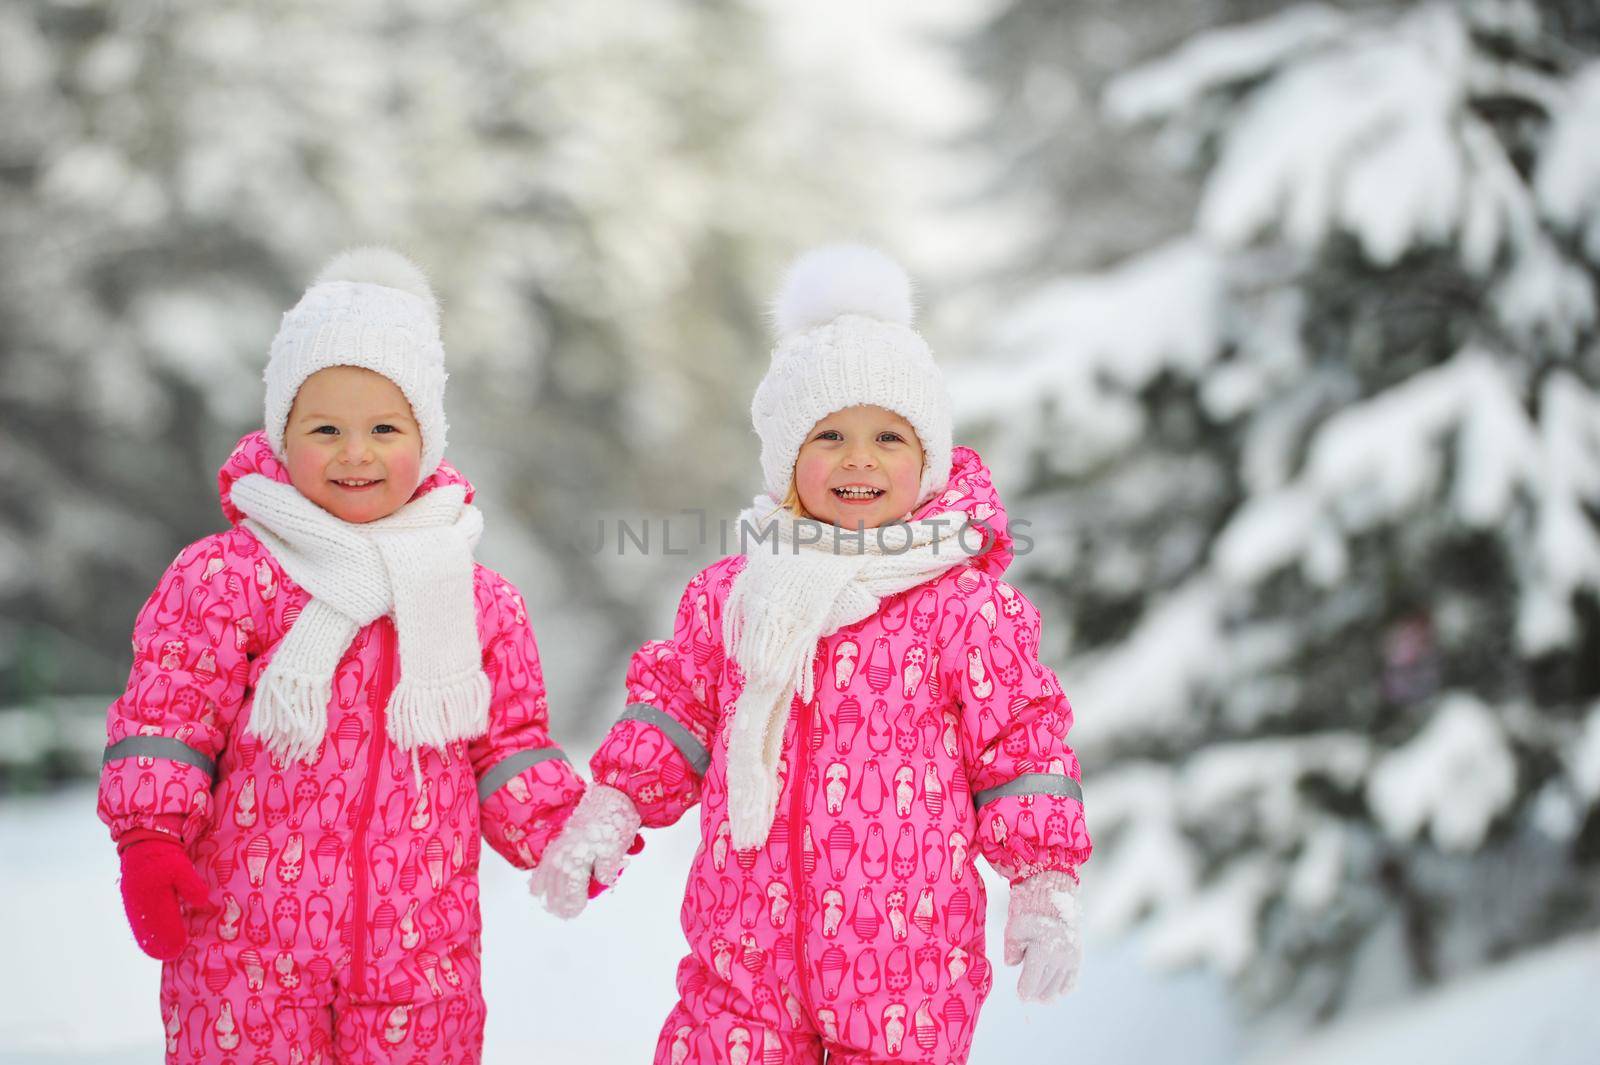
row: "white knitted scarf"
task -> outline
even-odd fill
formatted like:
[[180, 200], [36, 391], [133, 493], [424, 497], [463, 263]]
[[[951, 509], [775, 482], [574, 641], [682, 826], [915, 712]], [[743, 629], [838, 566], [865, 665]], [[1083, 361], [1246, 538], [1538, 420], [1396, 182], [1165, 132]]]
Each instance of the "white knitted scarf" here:
[[741, 849], [763, 845], [773, 823], [779, 788], [777, 775], [782, 739], [794, 695], [809, 703], [813, 695], [813, 662], [820, 639], [875, 613], [881, 599], [917, 586], [969, 560], [961, 534], [970, 516], [955, 510], [908, 523], [855, 531], [797, 518], [768, 495], [761, 495], [739, 516], [746, 564], [736, 577], [723, 610], [723, 643], [743, 674], [744, 684], [735, 706], [728, 745], [728, 801], [732, 845]]
[[483, 669], [476, 621], [473, 550], [484, 527], [480, 511], [465, 502], [464, 485], [438, 487], [384, 518], [362, 524], [343, 522], [300, 494], [295, 488], [256, 473], [240, 478], [232, 487], [231, 501], [249, 519], [244, 524], [311, 597], [282, 640], [257, 684], [248, 726], [274, 754], [289, 762], [313, 754], [325, 735], [335, 670], [359, 629], [389, 613], [395, 618], [401, 670], [386, 711], [388, 737], [404, 751], [480, 736], [486, 731], [491, 688]]

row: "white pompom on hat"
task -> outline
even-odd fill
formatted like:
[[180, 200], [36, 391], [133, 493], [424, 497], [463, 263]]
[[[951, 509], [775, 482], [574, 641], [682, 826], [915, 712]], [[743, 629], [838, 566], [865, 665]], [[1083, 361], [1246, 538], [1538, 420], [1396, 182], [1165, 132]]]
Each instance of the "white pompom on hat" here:
[[943, 490], [950, 476], [952, 437], [950, 405], [941, 372], [926, 342], [913, 328], [912, 284], [901, 266], [878, 249], [842, 244], [819, 247], [800, 257], [791, 267], [772, 309], [778, 337], [770, 367], [756, 391], [752, 407], [753, 424], [760, 439], [766, 493], [779, 501], [786, 497], [800, 449], [814, 424], [831, 413], [856, 405], [875, 405], [899, 414], [911, 424], [925, 453], [917, 507]]
[[274, 453], [283, 459], [285, 427], [297, 393], [309, 375], [332, 366], [354, 366], [377, 372], [394, 382], [407, 397], [422, 437], [421, 476], [431, 476], [442, 460], [448, 431], [443, 405], [446, 376], [437, 301], [422, 269], [399, 252], [383, 247], [362, 247], [343, 252], [328, 262], [294, 308], [285, 313], [272, 345], [264, 374], [265, 388], [264, 428]]

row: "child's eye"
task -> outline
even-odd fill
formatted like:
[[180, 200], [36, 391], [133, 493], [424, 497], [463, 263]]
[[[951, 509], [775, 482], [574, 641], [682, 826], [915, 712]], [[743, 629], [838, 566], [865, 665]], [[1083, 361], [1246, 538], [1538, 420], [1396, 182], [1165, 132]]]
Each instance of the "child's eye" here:
[[879, 434], [879, 442], [898, 442], [903, 440], [900, 434], [892, 431], [885, 431]]
[[380, 424], [375, 426], [373, 432], [383, 434], [398, 432], [395, 426], [387, 424]]
[[335, 427], [330, 425], [322, 425], [313, 430], [313, 434], [332, 435], [337, 435], [339, 430]]
[[842, 435], [836, 430], [824, 430], [819, 433], [815, 439], [821, 440], [825, 439], [830, 440], [837, 440], [842, 439]]

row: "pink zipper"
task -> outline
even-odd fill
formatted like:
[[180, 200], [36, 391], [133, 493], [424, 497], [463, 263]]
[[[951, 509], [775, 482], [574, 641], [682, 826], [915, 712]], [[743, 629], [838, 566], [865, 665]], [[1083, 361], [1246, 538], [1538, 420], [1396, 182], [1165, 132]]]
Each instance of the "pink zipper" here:
[[811, 704], [803, 702], [795, 736], [796, 770], [791, 779], [790, 850], [790, 865], [794, 873], [797, 918], [794, 932], [800, 994], [809, 1019], [815, 1026], [816, 1016], [809, 990], [810, 970], [804, 941], [806, 924], [811, 918], [804, 884], [803, 842], [806, 825], [804, 819], [804, 795], [810, 758]]
[[394, 685], [393, 669], [394, 631], [387, 617], [379, 620], [381, 683], [379, 687], [380, 697], [374, 708], [374, 730], [369, 746], [368, 774], [358, 819], [354, 827], [352, 862], [354, 903], [352, 938], [352, 994], [366, 995], [368, 879], [369, 875], [366, 835], [375, 805], [386, 731], [385, 705]]

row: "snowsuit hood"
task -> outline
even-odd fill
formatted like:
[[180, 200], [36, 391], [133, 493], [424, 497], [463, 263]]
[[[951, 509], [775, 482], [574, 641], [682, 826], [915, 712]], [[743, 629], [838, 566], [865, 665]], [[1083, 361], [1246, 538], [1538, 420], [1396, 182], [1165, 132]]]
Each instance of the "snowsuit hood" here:
[[985, 543], [982, 549], [968, 559], [968, 565], [992, 577], [1000, 578], [1014, 559], [1014, 540], [1009, 529], [1009, 517], [988, 468], [974, 449], [957, 445], [952, 451], [952, 474], [944, 490], [912, 513], [913, 521], [950, 511], [966, 512], [974, 526], [985, 533]]

